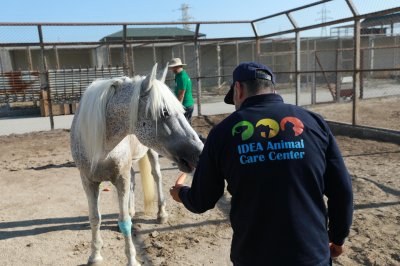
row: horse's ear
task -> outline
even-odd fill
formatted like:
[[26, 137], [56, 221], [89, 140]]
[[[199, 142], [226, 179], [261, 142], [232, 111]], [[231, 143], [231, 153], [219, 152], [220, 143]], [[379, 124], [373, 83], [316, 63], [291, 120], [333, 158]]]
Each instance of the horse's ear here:
[[163, 72], [162, 78], [159, 80], [163, 83], [165, 83], [166, 78], [168, 70], [169, 64], [169, 62], [167, 62], [167, 64]]
[[156, 63], [153, 67], [151, 72], [143, 81], [141, 87], [141, 94], [145, 94], [152, 86], [153, 80], [156, 79], [156, 75], [157, 69], [158, 64]]

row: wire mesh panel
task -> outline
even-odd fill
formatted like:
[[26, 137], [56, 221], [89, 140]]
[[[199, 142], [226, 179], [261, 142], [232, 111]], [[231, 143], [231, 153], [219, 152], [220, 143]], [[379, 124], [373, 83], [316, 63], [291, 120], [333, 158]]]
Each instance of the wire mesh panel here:
[[[127, 75], [147, 75], [155, 62], [159, 63], [159, 72], [172, 57], [180, 57], [193, 83], [193, 93], [195, 97], [201, 96], [200, 102], [221, 101], [232, 83], [232, 71], [242, 61], [256, 61], [268, 65], [276, 74], [277, 88], [286, 98], [288, 102], [300, 105], [311, 105], [324, 103], [343, 104], [385, 97], [400, 97], [399, 87], [400, 57], [400, 8], [397, 1], [326, 0], [312, 3], [253, 20], [231, 21], [209, 21], [188, 23], [190, 30], [180, 29], [177, 22], [115, 23], [0, 23], [0, 103], [24, 101], [34, 101], [40, 98], [40, 89], [50, 88], [50, 96], [55, 103], [78, 102], [84, 90], [94, 78]], [[167, 83], [170, 87], [174, 86], [173, 74], [168, 72]], [[355, 25], [359, 25], [359, 31], [355, 31]], [[43, 74], [35, 77], [35, 71]], [[235, 29], [233, 36], [228, 33]]]
[[[77, 22], [76, 24], [66, 25], [45, 25], [42, 27], [43, 33], [44, 42], [51, 43], [71, 43], [96, 42], [100, 41], [105, 42], [107, 38], [112, 38], [112, 36], [108, 36], [112, 33], [122, 36], [122, 32], [123, 28], [122, 25], [104, 25], [100, 26], [96, 25], [79, 25]], [[76, 34], [79, 32], [83, 32], [86, 34]]]
[[382, 1], [370, 0], [352, 0], [357, 9], [357, 11], [361, 14], [365, 14], [373, 12], [375, 12], [387, 9], [395, 8], [399, 6], [399, 1], [397, 0], [386, 0]]
[[365, 41], [365, 47], [361, 49], [362, 67], [365, 70], [362, 74], [362, 98], [366, 99], [371, 98], [400, 95], [400, 70], [392, 70], [395, 69], [400, 69], [400, 40], [399, 36], [378, 36], [374, 35], [372, 36], [368, 36]]
[[4, 103], [23, 102], [39, 100], [40, 98], [40, 90], [41, 86], [40, 79], [40, 75], [39, 71], [10, 71], [6, 72], [2, 71], [0, 74], [0, 103]]
[[54, 102], [67, 103], [79, 102], [80, 99], [85, 90], [89, 85], [93, 81], [100, 78], [110, 78], [122, 76], [124, 75], [124, 68], [109, 67], [105, 68], [101, 67], [102, 68], [87, 68], [71, 69], [51, 70], [48, 72], [49, 76], [49, 83], [51, 90], [51, 97]]
[[38, 28], [36, 25], [4, 25], [0, 27], [1, 44], [2, 43], [14, 44], [25, 43], [39, 43]]

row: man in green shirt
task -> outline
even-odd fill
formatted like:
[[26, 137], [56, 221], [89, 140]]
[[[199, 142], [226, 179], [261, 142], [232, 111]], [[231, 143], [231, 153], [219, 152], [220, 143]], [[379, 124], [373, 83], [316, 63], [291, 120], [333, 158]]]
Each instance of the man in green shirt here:
[[194, 100], [192, 94], [192, 83], [188, 74], [183, 68], [187, 64], [183, 64], [180, 58], [173, 58], [169, 63], [169, 67], [175, 75], [175, 88], [174, 92], [179, 101], [181, 102], [185, 109], [185, 117], [191, 125], [191, 119], [194, 107]]

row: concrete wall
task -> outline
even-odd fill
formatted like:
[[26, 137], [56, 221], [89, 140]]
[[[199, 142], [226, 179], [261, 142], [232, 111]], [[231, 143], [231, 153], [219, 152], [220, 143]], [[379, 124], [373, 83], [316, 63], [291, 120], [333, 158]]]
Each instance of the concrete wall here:
[[[72, 68], [87, 67], [91, 67], [92, 61], [91, 49], [58, 49], [58, 52], [60, 68]], [[49, 56], [50, 59], [53, 56]]]
[[[67, 68], [75, 68], [93, 66], [92, 54], [93, 50], [88, 48], [84, 49], [71, 49], [73, 48], [65, 49], [50, 49], [46, 48], [45, 53], [46, 61], [48, 69]], [[30, 49], [30, 52], [26, 49], [11, 50], [9, 54], [11, 58], [13, 70], [34, 70], [41, 69], [41, 51], [37, 48], [35, 49]], [[57, 57], [56, 53], [58, 53], [58, 58], [59, 66], [57, 63]]]
[[99, 47], [98, 47], [93, 50], [95, 55], [95, 61], [93, 62], [95, 66], [107, 66], [109, 65], [108, 54], [108, 46], [101, 46]]
[[0, 48], [0, 71], [12, 71], [12, 64], [10, 54], [8, 50], [9, 49], [4, 48]]

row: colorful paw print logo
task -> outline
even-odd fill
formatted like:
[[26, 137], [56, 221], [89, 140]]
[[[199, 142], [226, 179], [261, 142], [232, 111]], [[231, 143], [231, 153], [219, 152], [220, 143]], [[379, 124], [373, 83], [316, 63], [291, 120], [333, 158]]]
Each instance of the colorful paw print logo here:
[[267, 118], [268, 119], [263, 119], [258, 121], [256, 125], [257, 128], [267, 127], [268, 130], [269, 128], [269, 133], [267, 137], [266, 133], [267, 135], [267, 131], [261, 131], [261, 136], [264, 138], [272, 138], [276, 136], [278, 134], [279, 130], [279, 125], [275, 120]]
[[241, 121], [236, 124], [235, 125], [232, 129], [232, 136], [234, 136], [238, 134], [241, 134], [241, 137], [243, 141], [248, 139], [251, 138], [254, 132], [254, 127], [251, 122], [247, 121], [243, 120], [245, 121]]
[[295, 136], [301, 135], [304, 129], [304, 125], [302, 122], [302, 121], [295, 117], [286, 117], [280, 121], [280, 127], [282, 130], [286, 130], [285, 129], [287, 122], [290, 122], [292, 125], [293, 123], [293, 130], [295, 134]]
[[[232, 129], [232, 136], [241, 135], [242, 141], [246, 140], [252, 137], [256, 127], [260, 132], [261, 137], [270, 139], [278, 135], [279, 131], [283, 131], [291, 129], [294, 133], [294, 136], [298, 136], [301, 135], [304, 129], [304, 125], [301, 120], [295, 117], [288, 116], [282, 119], [279, 124], [276, 120], [269, 118], [265, 118], [260, 120], [256, 123], [255, 128], [252, 123], [245, 120], [241, 121], [234, 125]], [[287, 126], [289, 122], [293, 126], [291, 127]]]

